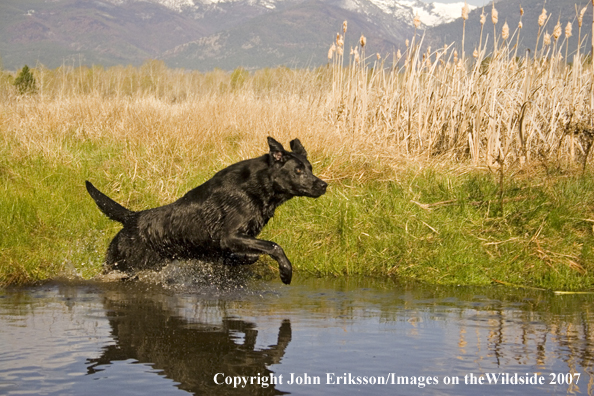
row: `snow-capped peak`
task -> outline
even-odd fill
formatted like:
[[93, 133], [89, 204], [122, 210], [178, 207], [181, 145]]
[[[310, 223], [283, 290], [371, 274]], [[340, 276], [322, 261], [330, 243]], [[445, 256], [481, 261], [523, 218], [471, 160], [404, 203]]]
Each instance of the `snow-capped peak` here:
[[[417, 14], [422, 24], [426, 26], [435, 26], [444, 23], [450, 22], [462, 16], [462, 9], [465, 3], [463, 1], [455, 3], [444, 3], [436, 2], [428, 3], [418, 0], [369, 0], [385, 13], [390, 14], [405, 20], [412, 24], [412, 20]], [[477, 6], [468, 5], [469, 10], [473, 10]]]
[[196, 5], [193, 0], [104, 0], [115, 5], [120, 5], [131, 2], [135, 2], [142, 1], [146, 2], [159, 4], [170, 9], [180, 12], [187, 8], [194, 8]]
[[[370, 6], [375, 7], [382, 13], [412, 25], [414, 17], [418, 15], [422, 24], [426, 27], [430, 27], [449, 22], [461, 17], [462, 13], [463, 1], [456, 3], [442, 3], [438, 2], [426, 3], [420, 0], [329, 0], [343, 8], [352, 11], [367, 14]], [[116, 5], [119, 5], [130, 2], [148, 2], [158, 4], [178, 12], [195, 9], [202, 5], [209, 5], [225, 3], [243, 2], [253, 5], [261, 6], [271, 9], [276, 8], [276, 3], [287, 0], [104, 0]], [[469, 10], [474, 10], [476, 6], [469, 6]]]

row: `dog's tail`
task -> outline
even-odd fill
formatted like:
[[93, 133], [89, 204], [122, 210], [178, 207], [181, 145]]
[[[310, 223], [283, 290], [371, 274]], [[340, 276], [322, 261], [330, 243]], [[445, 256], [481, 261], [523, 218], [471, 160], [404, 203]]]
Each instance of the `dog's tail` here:
[[132, 211], [124, 207], [110, 198], [93, 186], [93, 184], [88, 181], [85, 182], [88, 193], [95, 201], [100, 210], [108, 217], [125, 225], [127, 223], [131, 220], [135, 212]]

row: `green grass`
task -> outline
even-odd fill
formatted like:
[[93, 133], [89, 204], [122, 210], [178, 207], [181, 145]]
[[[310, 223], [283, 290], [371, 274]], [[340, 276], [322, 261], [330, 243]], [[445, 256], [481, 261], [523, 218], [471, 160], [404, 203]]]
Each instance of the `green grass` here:
[[[316, 201], [301, 199], [293, 200], [281, 208], [264, 234], [284, 246], [298, 271], [318, 276], [335, 275], [388, 275], [440, 284], [484, 285], [497, 281], [519, 285], [551, 289], [588, 289], [594, 287], [592, 274], [594, 270], [592, 231], [592, 209], [583, 203], [591, 200], [594, 189], [592, 175], [544, 177], [541, 181], [526, 177], [506, 184], [502, 214], [499, 198], [497, 176], [478, 171], [458, 175], [451, 171], [421, 170], [408, 169], [397, 182], [371, 182], [349, 186], [332, 185], [329, 193]], [[422, 204], [442, 203], [429, 208]]]
[[[487, 285], [495, 280], [512, 284], [558, 290], [585, 290], [594, 288], [594, 242], [592, 232], [593, 220], [594, 175], [590, 173], [516, 175], [505, 180], [502, 212], [498, 176], [482, 169], [463, 170], [455, 165], [440, 168], [413, 164], [401, 169], [390, 181], [332, 182], [327, 194], [318, 199], [296, 198], [283, 205], [260, 236], [280, 243], [294, 264], [297, 276], [343, 276], [347, 275], [390, 276], [438, 284]], [[51, 155], [46, 151], [26, 151], [8, 137], [0, 152], [0, 223], [4, 231], [0, 236], [0, 283], [19, 284], [44, 280], [74, 269], [88, 279], [101, 271], [104, 252], [119, 226], [102, 215], [85, 191], [84, 180], [90, 179], [117, 200], [139, 210], [165, 203], [156, 190], [148, 187], [147, 180], [164, 176], [147, 174], [142, 178], [131, 177], [123, 152], [132, 148], [112, 141], [86, 140], [65, 137]], [[215, 170], [211, 163], [198, 166], [185, 185], [179, 187], [180, 194], [212, 175]], [[142, 158], [142, 150], [139, 146], [137, 155]], [[273, 268], [276, 263], [265, 259]]]

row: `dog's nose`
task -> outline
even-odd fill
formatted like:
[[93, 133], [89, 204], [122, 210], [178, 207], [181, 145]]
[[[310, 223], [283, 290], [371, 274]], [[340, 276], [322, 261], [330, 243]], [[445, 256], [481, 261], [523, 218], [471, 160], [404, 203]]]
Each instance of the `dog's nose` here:
[[325, 192], [328, 184], [322, 180], [320, 179], [318, 179], [317, 183], [317, 187]]

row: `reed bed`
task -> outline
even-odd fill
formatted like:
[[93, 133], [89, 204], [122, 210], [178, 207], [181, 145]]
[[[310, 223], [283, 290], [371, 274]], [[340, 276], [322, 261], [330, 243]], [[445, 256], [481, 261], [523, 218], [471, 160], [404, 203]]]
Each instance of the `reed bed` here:
[[[326, 102], [327, 120], [341, 130], [343, 138], [362, 152], [432, 158], [438, 156], [445, 156], [455, 160], [469, 160], [476, 166], [500, 166], [538, 162], [545, 163], [561, 161], [586, 164], [592, 142], [593, 68], [589, 58], [583, 55], [585, 45], [582, 39], [581, 26], [586, 7], [578, 15], [580, 47], [576, 53], [568, 54], [569, 41], [573, 39], [571, 21], [562, 29], [558, 21], [550, 35], [546, 30], [549, 17], [544, 8], [539, 21], [540, 29], [535, 51], [517, 55], [517, 46], [522, 30], [522, 21], [512, 35], [506, 22], [497, 33], [498, 16], [494, 5], [490, 11], [495, 40], [489, 41], [486, 32], [471, 56], [465, 56], [463, 48], [455, 44], [436, 49], [423, 45], [423, 37], [416, 35], [403, 50], [386, 57], [376, 53], [366, 58], [365, 37], [361, 35], [360, 46], [350, 49], [350, 56], [343, 47], [346, 33], [346, 24], [328, 53], [333, 73], [332, 93]], [[484, 9], [480, 21], [482, 28], [488, 30]], [[469, 10], [462, 8], [462, 16], [466, 25]]]

